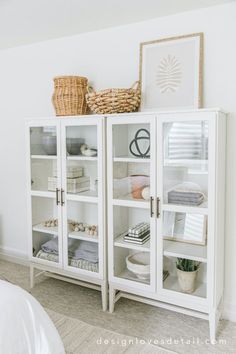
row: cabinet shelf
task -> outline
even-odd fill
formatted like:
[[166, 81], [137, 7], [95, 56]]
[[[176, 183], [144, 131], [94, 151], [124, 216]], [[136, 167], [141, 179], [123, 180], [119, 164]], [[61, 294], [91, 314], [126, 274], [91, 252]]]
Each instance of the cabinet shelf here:
[[127, 195], [127, 196], [122, 197], [122, 199], [113, 199], [113, 205], [119, 206], [130, 207], [140, 208], [149, 209], [149, 202], [142, 199], [133, 199], [131, 195]]
[[97, 156], [90, 157], [84, 156], [67, 156], [67, 160], [74, 161], [97, 161]]
[[31, 155], [31, 159], [35, 159], [48, 160], [56, 160], [57, 158], [57, 156], [55, 155]]
[[55, 192], [46, 191], [32, 190], [31, 192], [31, 196], [41, 197], [48, 198], [54, 198], [54, 200], [56, 196]]
[[136, 276], [127, 269], [126, 269], [120, 273], [120, 274], [115, 277], [120, 278], [128, 280], [133, 281], [144, 284], [150, 285], [150, 279], [141, 279]]
[[87, 191], [76, 194], [70, 193], [72, 194], [68, 193], [66, 195], [66, 199], [70, 201], [78, 201], [85, 202], [96, 203], [98, 202], [98, 198], [97, 193], [96, 191], [89, 190], [91, 191]]
[[45, 227], [43, 223], [39, 223], [39, 224], [33, 226], [33, 231], [35, 231], [48, 234], [54, 235], [58, 235], [58, 227]]
[[121, 156], [119, 157], [115, 157], [113, 158], [113, 162], [118, 162], [135, 163], [148, 163], [150, 162], [150, 158], [138, 158], [125, 156]]
[[88, 235], [84, 232], [79, 232], [73, 231], [68, 234], [68, 237], [71, 238], [79, 240], [84, 240], [86, 241], [98, 243], [98, 236], [92, 236]]
[[163, 284], [165, 290], [169, 290], [181, 293], [182, 294], [190, 296], [195, 296], [203, 298], [206, 298], [206, 292], [207, 288], [205, 283], [196, 281], [196, 288], [194, 292], [190, 294], [186, 294], [182, 292], [179, 286], [178, 280], [177, 276], [175, 276], [169, 275], [166, 279]]
[[204, 160], [198, 159], [165, 159], [164, 162], [164, 166], [167, 167], [169, 166], [174, 167], [191, 167], [196, 166], [196, 167], [200, 166], [204, 166], [206, 169], [208, 166], [208, 160], [202, 159]]
[[207, 262], [207, 246], [191, 244], [189, 243], [179, 242], [168, 240], [164, 240], [164, 256], [175, 257], [189, 259], [205, 263]]
[[162, 206], [162, 210], [165, 211], [175, 212], [184, 213], [192, 213], [204, 215], [208, 215], [208, 211], [207, 202], [206, 202], [204, 203], [203, 203], [199, 206], [196, 207], [184, 205], [168, 204], [163, 204]]
[[117, 247], [121, 247], [129, 249], [141, 251], [145, 251], [149, 252], [150, 250], [150, 242], [149, 240], [145, 243], [142, 245], [140, 245], [133, 243], [126, 242], [123, 238], [123, 236], [126, 234], [122, 234], [115, 238], [114, 245]]

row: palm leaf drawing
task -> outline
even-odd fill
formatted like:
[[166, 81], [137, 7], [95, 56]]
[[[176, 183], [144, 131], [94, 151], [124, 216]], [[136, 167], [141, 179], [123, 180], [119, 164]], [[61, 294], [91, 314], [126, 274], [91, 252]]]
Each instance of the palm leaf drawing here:
[[182, 74], [181, 69], [181, 65], [179, 61], [177, 60], [175, 56], [168, 55], [167, 57], [162, 59], [159, 64], [157, 73], [156, 82], [157, 86], [159, 86], [161, 94], [162, 93], [164, 93], [168, 91], [175, 92], [180, 85], [181, 83]]

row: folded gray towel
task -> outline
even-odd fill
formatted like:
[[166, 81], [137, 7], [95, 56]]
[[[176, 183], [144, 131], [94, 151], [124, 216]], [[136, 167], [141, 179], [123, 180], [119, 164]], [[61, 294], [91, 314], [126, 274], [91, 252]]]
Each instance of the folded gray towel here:
[[[42, 251], [44, 252], [53, 254], [58, 255], [58, 237], [55, 237], [45, 243], [41, 246]], [[68, 240], [68, 256], [71, 257], [74, 255], [74, 251], [76, 247], [76, 245], [75, 240], [74, 240], [70, 238]]]
[[93, 242], [81, 241], [80, 242], [77, 248], [74, 253], [73, 259], [83, 259], [93, 263], [97, 263], [99, 259], [98, 258], [98, 245], [95, 243]]

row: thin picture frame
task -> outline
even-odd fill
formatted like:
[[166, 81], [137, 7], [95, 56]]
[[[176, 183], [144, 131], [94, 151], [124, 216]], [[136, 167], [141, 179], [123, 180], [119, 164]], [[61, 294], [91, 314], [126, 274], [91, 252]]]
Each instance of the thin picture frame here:
[[166, 38], [140, 43], [140, 54], [139, 77], [141, 88], [141, 100], [140, 111], [159, 111], [187, 109], [195, 109], [202, 108], [203, 104], [203, 48], [204, 34], [202, 33], [196, 33], [174, 37]]

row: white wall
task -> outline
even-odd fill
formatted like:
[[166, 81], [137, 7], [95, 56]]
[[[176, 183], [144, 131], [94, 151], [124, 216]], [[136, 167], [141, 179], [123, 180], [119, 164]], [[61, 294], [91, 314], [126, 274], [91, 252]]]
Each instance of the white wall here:
[[1, 121], [0, 136], [0, 244], [3, 252], [10, 252], [23, 256], [27, 253], [26, 224], [26, 178], [25, 155], [24, 121], [26, 117], [48, 116], [54, 114], [51, 99], [53, 88], [52, 78], [57, 75], [74, 74], [86, 76], [100, 89], [110, 87], [125, 87], [130, 85], [138, 78], [139, 62], [139, 43], [143, 41], [197, 32], [204, 32], [205, 36], [204, 73], [204, 95], [205, 107], [214, 107], [219, 106], [231, 112], [228, 122], [227, 145], [227, 199], [226, 238], [226, 275], [225, 294], [226, 316], [236, 320], [236, 279], [235, 275], [236, 263], [236, 166], [235, 162], [236, 144], [236, 53], [235, 45], [236, 31], [236, 2], [224, 5], [157, 19], [141, 23], [41, 43], [33, 45], [0, 51], [0, 117]]

